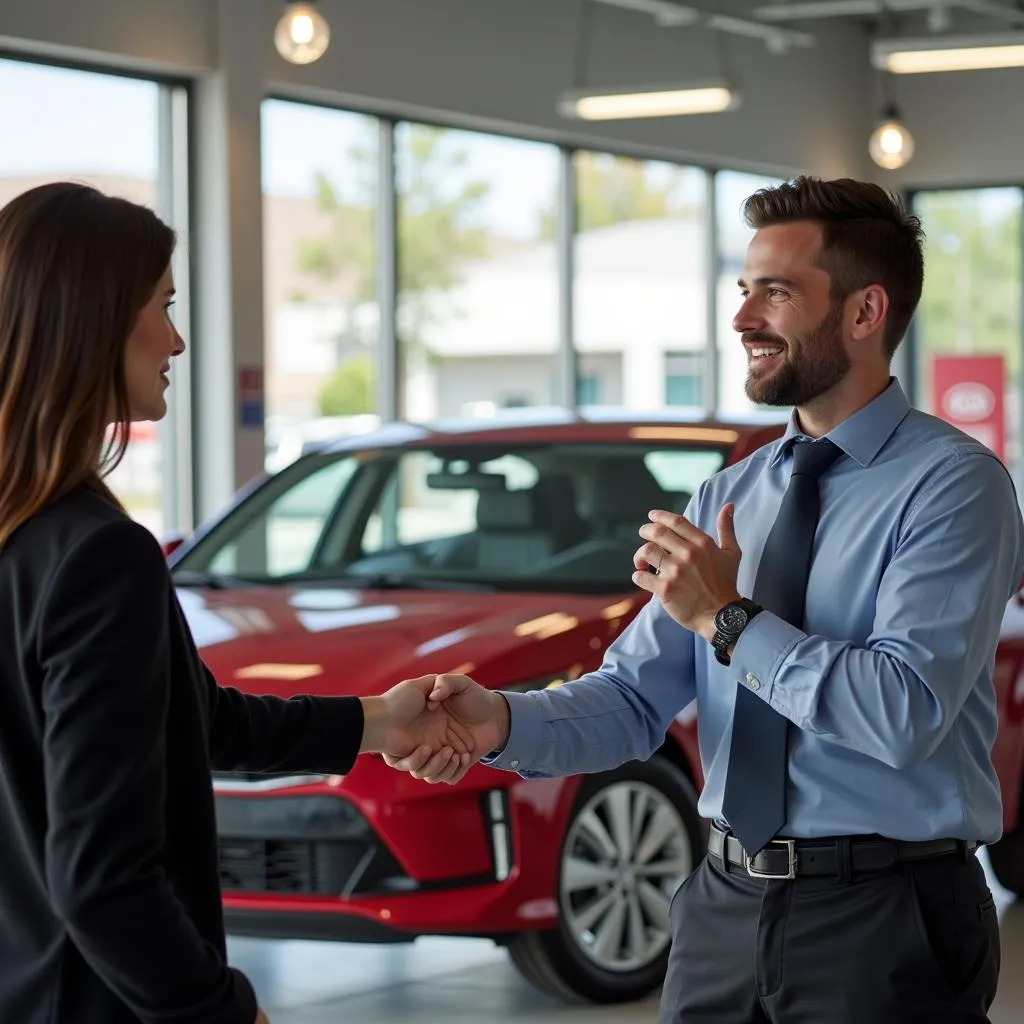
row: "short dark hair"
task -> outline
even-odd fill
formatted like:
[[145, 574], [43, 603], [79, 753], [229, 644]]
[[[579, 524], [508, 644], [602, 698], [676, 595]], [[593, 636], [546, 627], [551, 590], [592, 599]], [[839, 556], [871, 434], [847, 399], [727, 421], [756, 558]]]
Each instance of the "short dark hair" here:
[[743, 203], [744, 222], [755, 230], [773, 225], [801, 221], [817, 222], [823, 234], [819, 265], [830, 274], [832, 300], [839, 301], [858, 290], [872, 284], [880, 285], [888, 294], [890, 306], [884, 332], [884, 342], [890, 359], [904, 336], [921, 297], [924, 271], [923, 234], [919, 218], [909, 213], [901, 199], [877, 185], [847, 178], [828, 180], [801, 175], [780, 185], [759, 189]]

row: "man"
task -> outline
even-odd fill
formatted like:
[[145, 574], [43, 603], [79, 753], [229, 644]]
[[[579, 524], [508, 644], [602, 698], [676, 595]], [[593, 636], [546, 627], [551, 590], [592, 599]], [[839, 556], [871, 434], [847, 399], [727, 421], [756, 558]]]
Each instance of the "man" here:
[[[683, 517], [655, 509], [641, 529], [634, 582], [655, 596], [609, 650], [600, 669], [554, 691], [496, 694], [462, 676], [438, 676], [431, 701], [467, 726], [490, 764], [528, 776], [600, 771], [655, 751], [674, 716], [695, 697], [705, 782], [699, 811], [712, 821], [708, 855], [679, 891], [671, 909], [673, 945], [661, 1006], [661, 1024], [982, 1022], [995, 995], [999, 961], [998, 923], [975, 848], [1000, 837], [1001, 800], [990, 753], [997, 726], [992, 667], [1002, 617], [1024, 567], [1024, 529], [1010, 477], [991, 451], [939, 420], [911, 408], [889, 365], [920, 298], [923, 275], [920, 226], [894, 198], [872, 184], [800, 178], [748, 198], [744, 214], [754, 233], [739, 284], [743, 301], [733, 323], [750, 358], [746, 393], [758, 403], [795, 407], [786, 435], [704, 483]], [[460, 763], [438, 772], [417, 755], [388, 762], [434, 781], [457, 782], [467, 768]]]

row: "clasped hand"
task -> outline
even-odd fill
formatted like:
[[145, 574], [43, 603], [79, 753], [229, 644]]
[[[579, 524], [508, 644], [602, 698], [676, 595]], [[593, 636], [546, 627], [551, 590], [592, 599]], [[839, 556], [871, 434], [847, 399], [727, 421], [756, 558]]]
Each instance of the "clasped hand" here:
[[649, 513], [651, 521], [640, 528], [639, 535], [646, 540], [635, 552], [633, 581], [641, 588], [657, 595], [666, 611], [681, 625], [710, 641], [714, 633], [714, 617], [723, 606], [739, 598], [737, 579], [741, 553], [733, 527], [734, 506], [730, 502], [721, 509], [717, 520], [718, 544], [681, 515], [657, 509]]
[[460, 675], [427, 675], [401, 682], [381, 696], [364, 700], [364, 734], [362, 751], [381, 752], [389, 765], [431, 783], [442, 782], [453, 784], [461, 780], [472, 765], [508, 739], [508, 708], [502, 696], [481, 686], [468, 677]]

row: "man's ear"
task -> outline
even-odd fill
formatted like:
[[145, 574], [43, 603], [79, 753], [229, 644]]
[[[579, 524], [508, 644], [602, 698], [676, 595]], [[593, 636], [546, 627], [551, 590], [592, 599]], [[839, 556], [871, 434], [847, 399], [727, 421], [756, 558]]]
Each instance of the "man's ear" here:
[[883, 287], [874, 284], [859, 290], [848, 297], [848, 308], [852, 315], [851, 335], [856, 341], [870, 337], [883, 330], [889, 307], [889, 296]]

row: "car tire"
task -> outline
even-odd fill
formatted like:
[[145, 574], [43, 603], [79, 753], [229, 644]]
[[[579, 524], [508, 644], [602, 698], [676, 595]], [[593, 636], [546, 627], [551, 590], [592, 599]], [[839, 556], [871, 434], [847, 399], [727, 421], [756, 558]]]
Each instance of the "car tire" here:
[[1001, 886], [1018, 897], [1024, 897], [1024, 823], [994, 844], [986, 848], [992, 870]]
[[642, 999], [664, 981], [671, 941], [668, 910], [677, 888], [705, 854], [708, 830], [698, 815], [696, 791], [680, 769], [659, 755], [647, 762], [631, 762], [611, 771], [588, 777], [579, 788], [563, 839], [558, 886], [559, 923], [554, 929], [517, 934], [507, 943], [511, 961], [527, 982], [564, 1001], [614, 1003]]

